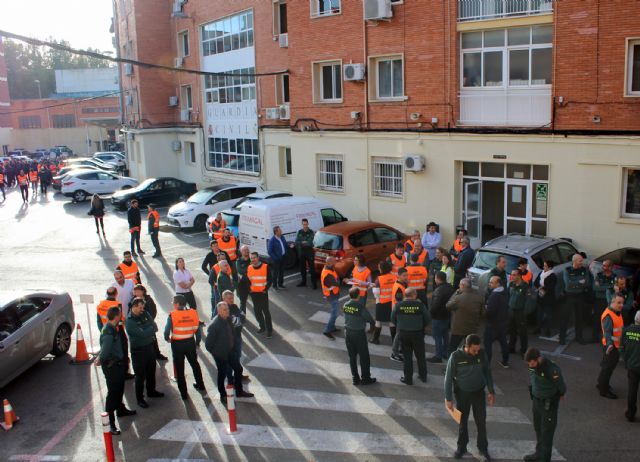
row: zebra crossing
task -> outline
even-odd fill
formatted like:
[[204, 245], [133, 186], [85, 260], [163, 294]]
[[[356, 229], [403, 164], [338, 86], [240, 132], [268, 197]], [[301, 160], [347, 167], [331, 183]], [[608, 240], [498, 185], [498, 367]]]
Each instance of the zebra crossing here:
[[[429, 367], [428, 382], [414, 381], [413, 388], [400, 383], [401, 365], [389, 362], [389, 367], [372, 367], [371, 372], [381, 385], [353, 388], [344, 339], [330, 341], [320, 334], [319, 324], [326, 322], [329, 313], [318, 311], [308, 319], [311, 329], [283, 332], [282, 341], [300, 353], [300, 347], [344, 352], [344, 359], [334, 361], [290, 354], [262, 352], [244, 365], [253, 377], [247, 389], [255, 394], [255, 399], [237, 399], [239, 412], [257, 407], [269, 415], [279, 415], [284, 412], [327, 416], [326, 424], [301, 421], [260, 424], [254, 421], [239, 421], [240, 432], [232, 435], [228, 434], [225, 421], [173, 419], [151, 436], [152, 440], [191, 444], [203, 444], [260, 450], [290, 451], [294, 460], [302, 454], [314, 456], [314, 460], [322, 460], [322, 453], [332, 454], [331, 461], [338, 454], [369, 454], [373, 456], [388, 456], [451, 458], [456, 447], [457, 427], [444, 408], [443, 397], [444, 368]], [[517, 435], [524, 435], [524, 439], [500, 439], [500, 433], [489, 434], [491, 456], [497, 460], [521, 460], [522, 456], [534, 450], [533, 430], [529, 418], [516, 407], [495, 406], [487, 408], [487, 423], [501, 428], [517, 429]], [[307, 385], [304, 389], [290, 387], [299, 383], [297, 374], [317, 379], [328, 378], [331, 384], [320, 390]], [[389, 357], [389, 345], [369, 345], [373, 362], [381, 363], [376, 357]], [[420, 424], [420, 431], [412, 431], [394, 421], [408, 418]], [[477, 456], [471, 435], [469, 450], [473, 457]], [[276, 383], [261, 381], [265, 376], [278, 377]], [[552, 460], [565, 460], [555, 449]], [[386, 427], [366, 423], [386, 421]], [[366, 422], [355, 427], [349, 421]], [[476, 426], [469, 424], [472, 435]], [[413, 397], [405, 393], [410, 387]], [[425, 399], [414, 399], [417, 393]], [[336, 324], [343, 325], [344, 318]]]

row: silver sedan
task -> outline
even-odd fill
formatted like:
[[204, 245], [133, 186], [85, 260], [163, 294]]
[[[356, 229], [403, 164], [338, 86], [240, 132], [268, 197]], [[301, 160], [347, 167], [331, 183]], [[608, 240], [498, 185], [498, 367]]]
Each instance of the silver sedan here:
[[19, 291], [14, 292], [0, 293], [0, 387], [4, 386], [48, 354], [59, 356], [66, 354], [70, 347], [71, 341], [71, 336], [75, 323], [72, 301], [68, 293], [52, 291]]

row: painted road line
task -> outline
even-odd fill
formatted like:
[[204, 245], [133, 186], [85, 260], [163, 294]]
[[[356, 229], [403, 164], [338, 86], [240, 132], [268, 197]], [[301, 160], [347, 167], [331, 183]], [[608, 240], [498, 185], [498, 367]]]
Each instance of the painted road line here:
[[[371, 397], [363, 395], [355, 395], [273, 387], [265, 387], [249, 383], [248, 390], [255, 394], [255, 399], [247, 402], [255, 402], [261, 405], [272, 405], [278, 407], [289, 407], [336, 412], [411, 417], [423, 419], [450, 419], [449, 413], [445, 408], [443, 402], [434, 402], [419, 400], [400, 400], [384, 397]], [[530, 420], [517, 408], [509, 407], [487, 406], [487, 421], [514, 424], [530, 424]], [[246, 399], [236, 398], [241, 402]]]
[[[325, 324], [329, 321], [330, 313], [325, 311], [319, 311], [309, 318], [310, 322], [311, 321], [317, 322]], [[343, 315], [339, 315], [335, 323], [337, 327], [344, 328], [345, 319]], [[425, 338], [425, 344], [435, 346], [435, 342], [432, 336], [426, 335]], [[383, 327], [381, 335], [385, 335], [389, 333], [388, 327]]]
[[[240, 424], [238, 433], [231, 435], [227, 433], [226, 423], [218, 422], [204, 422], [174, 419], [149, 438], [155, 440], [181, 442], [198, 442], [203, 444], [228, 445], [247, 447], [354, 454], [362, 453], [367, 454], [418, 457], [451, 457], [456, 447], [456, 438], [442, 438], [430, 436], [416, 436], [405, 434], [389, 434], [341, 431]], [[490, 444], [490, 451], [494, 459], [505, 459], [518, 460], [525, 454], [532, 452], [535, 448], [535, 442], [524, 440], [492, 440]], [[553, 460], [564, 460], [554, 449]], [[476, 455], [477, 450], [471, 453]]]

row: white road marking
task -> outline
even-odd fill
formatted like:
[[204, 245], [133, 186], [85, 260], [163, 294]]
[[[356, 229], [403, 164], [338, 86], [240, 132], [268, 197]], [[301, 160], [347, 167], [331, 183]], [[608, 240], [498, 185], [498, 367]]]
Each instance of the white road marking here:
[[[289, 407], [336, 412], [413, 417], [422, 419], [426, 418], [450, 420], [450, 416], [446, 410], [443, 402], [432, 402], [421, 400], [407, 400], [349, 394], [332, 393], [274, 387], [265, 387], [249, 383], [248, 390], [255, 394], [255, 398], [249, 399], [237, 398], [237, 401], [256, 402], [260, 405], [271, 405], [279, 407]], [[487, 411], [487, 421], [492, 422], [497, 422], [513, 424], [530, 424], [530, 420], [516, 407], [508, 407], [488, 406]]]
[[[197, 442], [206, 444], [307, 451], [319, 451], [336, 453], [407, 456], [419, 457], [451, 457], [456, 446], [456, 438], [442, 438], [431, 436], [416, 436], [405, 434], [386, 434], [268, 426], [239, 424], [239, 433], [231, 435], [226, 432], [227, 423], [217, 422], [199, 422], [176, 419], [170, 422], [149, 438], [156, 440], [182, 442]], [[522, 455], [531, 452], [535, 449], [535, 442], [524, 440], [492, 440], [489, 449], [494, 459], [520, 459]], [[555, 450], [552, 460], [564, 460]]]

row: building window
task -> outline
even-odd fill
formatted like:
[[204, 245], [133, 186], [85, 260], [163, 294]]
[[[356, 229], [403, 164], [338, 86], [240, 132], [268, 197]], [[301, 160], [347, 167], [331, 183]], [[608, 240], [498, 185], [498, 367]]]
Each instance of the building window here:
[[344, 192], [343, 173], [343, 160], [342, 156], [330, 155], [320, 155], [318, 158], [318, 189], [320, 190], [336, 192]]
[[195, 143], [191, 142], [185, 142], [184, 144], [184, 148], [186, 163], [189, 164], [195, 164], [196, 162], [196, 156]]
[[624, 178], [623, 185], [623, 201], [622, 208], [623, 216], [635, 218], [640, 218], [640, 169], [626, 168], [623, 171]]
[[205, 76], [205, 94], [207, 103], [221, 103], [219, 104], [242, 102], [256, 99], [255, 78], [255, 68], [236, 69], [225, 72], [225, 75], [209, 75]]
[[179, 54], [182, 58], [183, 57], [189, 56], [189, 36], [188, 31], [183, 31], [178, 34], [179, 48]]
[[75, 116], [72, 114], [66, 114], [62, 115], [52, 115], [52, 124], [53, 128], [74, 128], [76, 125], [75, 120]]
[[276, 76], [276, 104], [285, 104], [290, 102], [289, 95], [289, 74], [281, 74]]
[[213, 138], [209, 138], [209, 167], [224, 169], [240, 172], [256, 173], [260, 172], [259, 153], [258, 139], [245, 139]]
[[42, 128], [40, 116], [19, 116], [19, 129], [35, 129]]
[[373, 159], [373, 196], [403, 198], [403, 164], [400, 160], [380, 159]]
[[279, 146], [279, 153], [280, 175], [281, 177], [285, 177], [292, 176], [291, 147]]
[[369, 84], [370, 91], [369, 98], [372, 100], [405, 100], [404, 90], [403, 59], [402, 55], [394, 55], [392, 56], [374, 57], [369, 59], [369, 68], [371, 71], [369, 74]]
[[273, 35], [287, 34], [288, 30], [287, 19], [287, 6], [284, 0], [275, 0], [273, 4]]
[[629, 96], [640, 96], [640, 39], [628, 40], [627, 58], [628, 68], [626, 84], [627, 94]]
[[341, 0], [311, 0], [311, 17], [320, 17], [338, 14], [341, 12]]
[[190, 85], [186, 85], [181, 87], [181, 97], [182, 109], [189, 109], [189, 110], [193, 109], [192, 91], [192, 87]]
[[83, 114], [104, 113], [117, 113], [121, 110], [117, 107], [84, 107], [80, 110]]
[[548, 25], [535, 26], [477, 32], [461, 33], [462, 63], [462, 75], [461, 86], [466, 88], [479, 87], [504, 87], [506, 82], [509, 87], [530, 87], [550, 85], [552, 81], [552, 27]]
[[238, 14], [206, 24], [201, 28], [202, 36], [202, 52], [204, 56], [219, 54], [254, 46], [253, 11], [248, 11]]
[[332, 61], [328, 62], [313, 63], [314, 89], [314, 98], [315, 102], [330, 103], [342, 102], [342, 67], [340, 61]]

